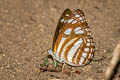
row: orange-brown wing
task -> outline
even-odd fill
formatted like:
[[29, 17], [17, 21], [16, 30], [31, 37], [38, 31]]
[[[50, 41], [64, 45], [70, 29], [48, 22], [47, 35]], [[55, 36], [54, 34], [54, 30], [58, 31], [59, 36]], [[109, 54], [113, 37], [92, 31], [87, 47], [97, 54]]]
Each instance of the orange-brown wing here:
[[[88, 26], [83, 12], [81, 11], [83, 10], [78, 9], [73, 12], [71, 14], [66, 22], [64, 20], [65, 24], [61, 26], [63, 27], [62, 28], [60, 34], [59, 36], [58, 34], [56, 41], [54, 45], [55, 45], [54, 48], [54, 50], [53, 51], [58, 53], [59, 55], [60, 56], [62, 52], [65, 45], [73, 39], [75, 39], [76, 37], [77, 40], [76, 39], [74, 43], [81, 38], [85, 37], [86, 36], [88, 32], [84, 30], [86, 29], [84, 28], [88, 28]], [[69, 49], [68, 51], [68, 48], [66, 53], [68, 53]], [[69, 47], [69, 48], [70, 49], [72, 46]], [[63, 40], [64, 39], [66, 40]]]
[[[59, 33], [58, 34], [55, 41], [54, 46], [55, 44], [54, 51], [55, 52], [57, 56], [58, 55], [61, 60], [62, 60], [63, 56], [61, 55], [64, 55], [64, 59], [68, 64], [73, 65], [74, 65], [74, 63], [78, 65], [85, 64], [87, 63], [87, 60], [91, 58], [91, 56], [93, 56], [94, 51], [89, 51], [94, 49], [93, 41], [91, 36], [90, 33], [91, 32], [88, 25], [87, 24], [84, 14], [82, 11], [83, 10], [78, 9], [71, 13], [72, 14], [68, 17], [67, 21], [62, 21], [64, 22], [61, 27], [62, 28], [59, 28], [58, 33], [60, 29], [61, 29], [60, 36]], [[80, 58], [83, 56], [84, 58], [84, 60]], [[82, 60], [82, 62], [78, 62], [81, 60]], [[90, 55], [90, 58], [89, 57]]]
[[56, 42], [56, 40], [59, 34], [60, 30], [63, 26], [65, 21], [67, 21], [70, 17], [71, 13], [72, 14], [71, 10], [67, 8], [63, 13], [61, 17], [58, 22], [56, 30], [55, 29], [55, 34], [54, 35], [52, 48], [52, 50]]

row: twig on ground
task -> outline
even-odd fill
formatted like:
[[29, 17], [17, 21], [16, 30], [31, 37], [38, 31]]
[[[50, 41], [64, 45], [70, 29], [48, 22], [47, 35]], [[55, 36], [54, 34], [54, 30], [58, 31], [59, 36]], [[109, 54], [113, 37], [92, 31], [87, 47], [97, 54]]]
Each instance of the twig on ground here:
[[112, 76], [113, 76], [114, 70], [116, 67], [120, 59], [120, 43], [119, 43], [114, 50], [112, 59], [108, 68], [106, 71], [105, 76], [105, 80], [111, 80]]

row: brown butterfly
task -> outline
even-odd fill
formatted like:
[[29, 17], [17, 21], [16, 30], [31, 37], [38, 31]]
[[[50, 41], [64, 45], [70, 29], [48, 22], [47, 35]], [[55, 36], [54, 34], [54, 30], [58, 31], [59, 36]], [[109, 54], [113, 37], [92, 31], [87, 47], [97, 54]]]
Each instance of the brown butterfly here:
[[54, 35], [52, 49], [48, 50], [48, 53], [55, 59], [60, 62], [70, 64], [68, 65], [75, 66], [79, 66], [87, 64], [90, 62], [94, 54], [95, 50], [95, 43], [93, 42], [93, 38], [91, 36], [91, 32], [89, 27], [86, 21], [86, 19], [84, 14], [82, 10], [78, 9], [72, 12], [70, 9], [66, 9], [63, 13], [59, 21]]

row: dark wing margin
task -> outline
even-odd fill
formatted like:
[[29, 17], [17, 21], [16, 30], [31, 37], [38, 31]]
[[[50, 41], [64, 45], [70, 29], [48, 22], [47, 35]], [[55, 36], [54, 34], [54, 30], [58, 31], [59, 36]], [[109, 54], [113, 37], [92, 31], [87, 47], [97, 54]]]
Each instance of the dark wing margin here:
[[[52, 50], [53, 49], [56, 42], [57, 38], [59, 34], [59, 30], [63, 27], [64, 23], [65, 22], [61, 22], [61, 18], [62, 19], [68, 20], [69, 19], [71, 14], [72, 14], [72, 11], [71, 10], [67, 8], [67, 10], [66, 8], [58, 22], [55, 32], [53, 40]], [[67, 13], [69, 16], [66, 16]]]

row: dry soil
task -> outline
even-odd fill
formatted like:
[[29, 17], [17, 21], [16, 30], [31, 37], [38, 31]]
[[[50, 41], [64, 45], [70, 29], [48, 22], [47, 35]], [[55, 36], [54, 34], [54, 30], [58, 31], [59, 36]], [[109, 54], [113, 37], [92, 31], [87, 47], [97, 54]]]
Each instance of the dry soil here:
[[[52, 79], [67, 80], [103, 80], [104, 78], [104, 74], [109, 63], [111, 59], [112, 53], [115, 47], [120, 41], [120, 0], [0, 0], [0, 80], [48, 80]], [[70, 8], [72, 10], [79, 8], [83, 11], [87, 19], [88, 25], [90, 26], [94, 40], [96, 43], [98, 49], [99, 50], [95, 52], [95, 55], [92, 62], [88, 65], [81, 67], [76, 68], [80, 70], [80, 74], [73, 73], [69, 75], [65, 74], [61, 72], [51, 72], [47, 71], [45, 72], [39, 73], [40, 64], [42, 63], [42, 59], [46, 57], [48, 55], [47, 50], [47, 49], [51, 48], [52, 44], [52, 41], [56, 26], [59, 19], [61, 15], [66, 8]], [[117, 72], [113, 80], [120, 80], [120, 67], [118, 67]]]

